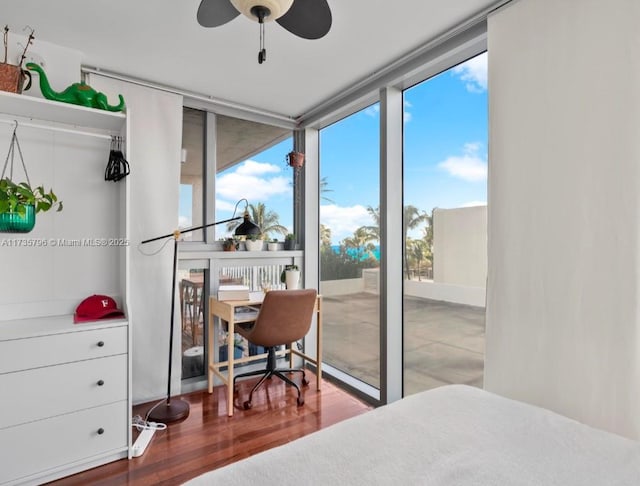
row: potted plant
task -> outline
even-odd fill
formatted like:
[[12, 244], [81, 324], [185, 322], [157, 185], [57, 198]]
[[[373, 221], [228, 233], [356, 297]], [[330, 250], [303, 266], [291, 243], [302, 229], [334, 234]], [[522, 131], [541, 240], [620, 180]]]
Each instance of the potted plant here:
[[34, 30], [31, 31], [21, 55], [17, 60], [17, 65], [9, 63], [8, 55], [9, 31], [8, 24], [3, 28], [4, 54], [3, 61], [0, 62], [0, 90], [19, 94], [23, 91], [23, 85], [26, 79], [27, 84], [24, 88], [27, 91], [31, 85], [31, 73], [27, 70], [23, 69], [23, 66], [28, 48], [33, 44], [34, 36]]
[[246, 236], [245, 242], [245, 246], [248, 251], [261, 251], [263, 246], [263, 240], [261, 234], [252, 234]]
[[281, 282], [285, 284], [287, 289], [290, 290], [299, 288], [300, 272], [298, 266], [294, 264], [288, 264], [290, 265], [285, 265], [285, 267], [281, 273], [280, 278]]
[[58, 212], [63, 210], [63, 204], [52, 190], [47, 191], [42, 185], [34, 188], [27, 182], [15, 183], [8, 178], [0, 179], [0, 232], [17, 232], [26, 233], [31, 231], [35, 224], [35, 215], [39, 212], [45, 212], [50, 210], [56, 208]]
[[279, 246], [279, 243], [277, 239], [275, 237], [274, 239], [273, 239], [267, 244], [268, 248], [268, 251], [277, 251]]
[[222, 239], [223, 250], [226, 251], [234, 251], [238, 248], [238, 244], [236, 240], [235, 239], [231, 237], [227, 237], [227, 238]]
[[296, 248], [296, 236], [294, 233], [290, 233], [285, 236], [285, 241], [284, 246], [285, 250], [295, 250]]
[[298, 169], [304, 166], [305, 154], [301, 152], [292, 151], [287, 154], [287, 164], [294, 169]]

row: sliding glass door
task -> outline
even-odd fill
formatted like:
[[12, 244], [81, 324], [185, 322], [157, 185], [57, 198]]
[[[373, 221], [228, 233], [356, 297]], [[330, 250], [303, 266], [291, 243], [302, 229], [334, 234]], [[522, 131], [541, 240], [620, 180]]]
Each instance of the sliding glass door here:
[[379, 105], [375, 104], [321, 130], [320, 137], [320, 291], [323, 296], [323, 357], [325, 363], [349, 376], [376, 388], [380, 387], [380, 301], [379, 284], [380, 280], [379, 217]]
[[403, 225], [405, 246], [404, 263], [404, 395], [452, 383], [462, 383], [477, 386], [483, 385], [485, 313], [485, 294], [487, 263], [487, 140], [488, 132], [487, 91], [487, 54], [484, 53], [404, 91], [404, 206]]

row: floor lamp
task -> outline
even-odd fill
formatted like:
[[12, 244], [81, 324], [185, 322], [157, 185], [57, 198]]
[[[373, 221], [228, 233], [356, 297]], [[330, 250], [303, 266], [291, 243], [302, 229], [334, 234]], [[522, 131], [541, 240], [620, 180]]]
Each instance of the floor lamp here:
[[[177, 254], [178, 240], [181, 234], [187, 233], [216, 225], [244, 219], [244, 222], [237, 227], [235, 231], [236, 235], [259, 234], [261, 229], [250, 221], [247, 209], [249, 202], [245, 199], [241, 199], [236, 205], [234, 211], [234, 217], [224, 220], [196, 227], [189, 228], [184, 230], [176, 230], [172, 233], [149, 239], [142, 241], [141, 245], [173, 236], [174, 240], [172, 282], [171, 306], [168, 372], [167, 395], [164, 405], [159, 405], [152, 410], [148, 417], [150, 421], [166, 423], [177, 421], [187, 417], [189, 413], [189, 406], [188, 402], [178, 399], [171, 400], [172, 357], [173, 353], [174, 319], [177, 264]], [[244, 215], [235, 217], [235, 212], [240, 201], [245, 201], [246, 205]]]

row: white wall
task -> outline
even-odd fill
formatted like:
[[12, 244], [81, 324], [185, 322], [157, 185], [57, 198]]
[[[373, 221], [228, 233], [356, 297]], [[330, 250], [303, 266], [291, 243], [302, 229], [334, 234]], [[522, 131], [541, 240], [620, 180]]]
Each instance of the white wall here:
[[[148, 256], [161, 248], [163, 242], [146, 244], [140, 248], [139, 243], [143, 240], [170, 233], [177, 228], [182, 124], [182, 97], [177, 95], [99, 76], [91, 76], [89, 83], [96, 89], [108, 94], [109, 99], [117, 98], [117, 93], [124, 96], [129, 116], [130, 153], [126, 155], [131, 167], [129, 212], [130, 222], [130, 274], [129, 309], [133, 330], [133, 403], [145, 402], [166, 395], [169, 341], [173, 241], [169, 240], [167, 246], [156, 255]], [[174, 352], [172, 382], [173, 393], [179, 393], [181, 364], [180, 343], [180, 318], [177, 304], [174, 320]]]
[[405, 295], [428, 299], [443, 301], [479, 307], [484, 307], [486, 300], [486, 291], [485, 287], [462, 286], [453, 284], [443, 284], [428, 280], [419, 281], [415, 280], [404, 280], [404, 289]]
[[637, 27], [640, 5], [637, 0], [519, 0], [489, 18], [490, 161], [489, 166], [489, 272], [488, 277], [485, 386], [489, 390], [549, 408], [586, 423], [636, 439], [640, 438], [640, 333], [638, 299], [639, 278], [640, 174], [640, 31]]
[[482, 206], [467, 207], [447, 209], [436, 208], [433, 213], [434, 236], [433, 247], [433, 281], [439, 283], [459, 286], [480, 287], [485, 287], [487, 271], [487, 206]]
[[364, 278], [356, 278], [354, 279], [348, 279], [325, 281], [320, 281], [319, 291], [322, 295], [327, 297], [353, 294], [365, 291]]

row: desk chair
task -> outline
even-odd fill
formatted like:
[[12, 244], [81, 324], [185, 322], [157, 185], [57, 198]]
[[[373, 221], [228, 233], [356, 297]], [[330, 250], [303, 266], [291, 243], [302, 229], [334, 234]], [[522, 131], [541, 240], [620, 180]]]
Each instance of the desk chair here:
[[244, 409], [251, 409], [253, 392], [268, 378], [275, 376], [296, 388], [298, 394], [297, 405], [302, 406], [304, 402], [299, 386], [282, 373], [289, 372], [302, 372], [302, 385], [307, 385], [304, 369], [277, 369], [276, 349], [282, 345], [288, 345], [303, 338], [309, 331], [317, 295], [316, 289], [300, 289], [298, 290], [276, 290], [267, 292], [265, 296], [256, 320], [251, 323], [237, 324], [236, 331], [253, 344], [268, 348], [267, 366], [265, 370], [259, 370], [241, 374], [234, 377], [234, 391], [237, 379], [242, 377], [263, 375], [256, 385], [251, 390], [248, 400], [243, 403]]

